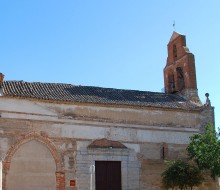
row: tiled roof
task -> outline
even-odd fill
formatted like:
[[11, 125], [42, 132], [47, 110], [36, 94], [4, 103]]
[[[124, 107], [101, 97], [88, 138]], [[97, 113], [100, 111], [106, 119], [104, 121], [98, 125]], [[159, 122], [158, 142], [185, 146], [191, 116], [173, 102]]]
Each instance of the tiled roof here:
[[106, 104], [123, 105], [149, 107], [175, 108], [179, 109], [190, 110], [195, 110], [200, 108], [192, 103], [188, 102], [183, 98], [177, 95], [154, 92], [143, 91], [133, 90], [127, 90], [110, 88], [106, 88], [86, 86], [79, 86], [70, 84], [52, 83], [31, 82], [17, 81], [4, 81], [3, 88], [4, 96], [8, 97], [31, 98], [43, 100], [48, 100], [66, 102], [72, 102], [95, 103]]
[[104, 138], [102, 139], [98, 139], [92, 142], [88, 147], [89, 148], [123, 148], [123, 149], [127, 148], [126, 146], [121, 143], [117, 141], [112, 141]]

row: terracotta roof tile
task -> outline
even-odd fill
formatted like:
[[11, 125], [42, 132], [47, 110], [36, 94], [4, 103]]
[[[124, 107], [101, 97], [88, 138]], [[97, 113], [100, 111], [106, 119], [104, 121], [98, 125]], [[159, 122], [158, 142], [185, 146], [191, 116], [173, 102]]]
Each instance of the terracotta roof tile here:
[[193, 103], [188, 102], [183, 98], [177, 95], [154, 92], [133, 90], [127, 90], [110, 88], [106, 88], [86, 86], [79, 86], [70, 84], [52, 83], [29, 82], [19, 81], [4, 81], [3, 88], [4, 96], [9, 97], [32, 98], [43, 100], [48, 100], [66, 102], [73, 102], [94, 103], [124, 105], [134, 106], [149, 107], [173, 108], [189, 110], [196, 110], [201, 108]]
[[117, 141], [114, 141], [103, 138], [104, 139], [99, 139], [92, 142], [88, 147], [89, 148], [127, 148], [126, 146], [121, 143]]

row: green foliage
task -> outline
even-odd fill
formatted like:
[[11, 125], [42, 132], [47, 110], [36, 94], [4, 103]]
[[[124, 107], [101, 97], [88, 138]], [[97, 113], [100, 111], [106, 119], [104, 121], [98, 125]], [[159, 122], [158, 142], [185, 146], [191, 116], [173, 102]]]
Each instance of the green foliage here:
[[173, 188], [171, 189], [177, 188], [181, 189], [181, 190], [189, 188], [191, 189], [195, 186], [197, 186], [201, 184], [203, 180], [203, 177], [199, 169], [195, 166], [190, 165], [188, 162], [177, 160], [178, 161], [170, 162], [170, 163], [168, 168], [161, 174], [162, 178], [162, 183], [164, 188], [166, 189]]
[[190, 160], [191, 159], [196, 162], [200, 170], [210, 170], [211, 172], [211, 176], [214, 180], [216, 176], [220, 176], [220, 142], [218, 138], [218, 136], [213, 126], [214, 125], [209, 124], [206, 128], [206, 130], [204, 134], [197, 134], [193, 135], [190, 139], [191, 141], [187, 149]]

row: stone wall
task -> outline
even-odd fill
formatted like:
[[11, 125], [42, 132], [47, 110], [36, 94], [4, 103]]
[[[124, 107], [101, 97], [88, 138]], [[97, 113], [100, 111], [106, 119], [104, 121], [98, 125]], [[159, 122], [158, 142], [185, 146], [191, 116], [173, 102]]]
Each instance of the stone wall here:
[[[55, 169], [51, 170], [50, 175], [54, 172], [54, 177], [56, 184], [53, 188], [60, 190], [82, 190], [87, 189], [90, 185], [90, 166], [95, 164], [95, 161], [101, 160], [108, 161], [120, 161], [122, 164], [122, 190], [138, 190], [159, 189], [161, 186], [161, 180], [160, 175], [166, 166], [164, 164], [163, 159], [171, 159], [184, 158], [185, 154], [185, 147], [189, 141], [189, 137], [195, 133], [199, 133], [199, 128], [203, 125], [201, 121], [205, 121], [207, 113], [193, 112], [178, 110], [147, 109], [122, 107], [107, 107], [95, 105], [64, 104], [37, 102], [15, 99], [9, 99], [2, 97], [0, 101], [0, 156], [5, 158], [3, 162], [4, 167], [3, 176], [3, 190], [6, 190], [6, 186], [13, 185], [6, 181], [10, 176], [10, 169], [16, 171], [13, 161], [17, 152], [21, 151], [28, 143], [39, 142], [51, 155], [50, 159], [54, 160]], [[125, 145], [128, 149], [89, 149], [88, 146], [93, 140], [102, 138], [117, 141]], [[21, 162], [25, 165], [26, 161], [30, 162], [31, 157], [23, 154]], [[75, 186], [70, 186], [70, 180], [76, 180]], [[14, 178], [13, 183], [19, 183]], [[41, 153], [39, 156], [45, 157]]]
[[211, 123], [212, 124], [215, 126], [214, 111], [214, 107], [204, 107], [203, 111], [201, 113], [200, 117], [201, 123], [200, 132], [204, 132], [205, 131], [205, 127], [209, 124]]

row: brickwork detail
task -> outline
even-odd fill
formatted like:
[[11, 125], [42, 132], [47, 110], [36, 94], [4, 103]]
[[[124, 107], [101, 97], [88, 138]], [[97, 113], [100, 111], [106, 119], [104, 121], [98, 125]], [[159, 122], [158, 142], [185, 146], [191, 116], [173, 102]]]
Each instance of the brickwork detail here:
[[11, 146], [7, 154], [6, 155], [5, 159], [3, 162], [3, 190], [6, 190], [6, 186], [7, 174], [10, 168], [11, 161], [13, 156], [15, 153], [19, 148], [19, 147], [28, 142], [32, 140], [36, 140], [41, 143], [45, 145], [48, 148], [52, 155], [55, 161], [56, 167], [56, 183], [57, 190], [65, 190], [65, 179], [64, 168], [62, 160], [56, 149], [55, 145], [44, 135], [39, 134], [35, 132], [25, 135], [21, 140], [18, 141], [18, 142]]
[[59, 190], [65, 190], [65, 173], [60, 171], [61, 172], [56, 172], [56, 189]]

